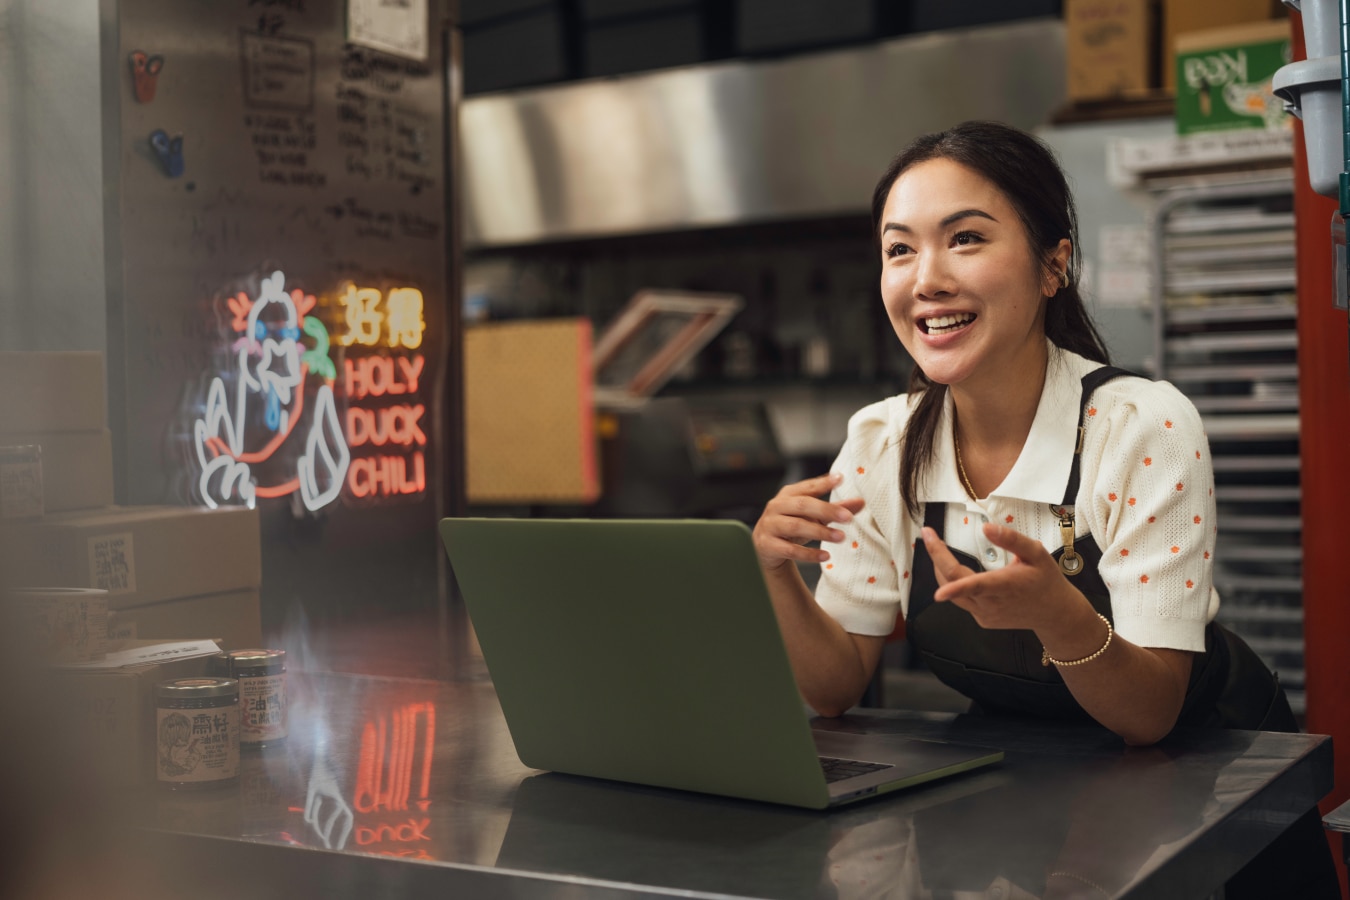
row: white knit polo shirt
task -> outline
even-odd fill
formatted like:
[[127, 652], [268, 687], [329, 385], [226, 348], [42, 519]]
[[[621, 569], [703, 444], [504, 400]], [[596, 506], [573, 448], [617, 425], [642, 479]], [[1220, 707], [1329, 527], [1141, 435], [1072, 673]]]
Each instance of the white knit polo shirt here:
[[[1120, 636], [1140, 646], [1204, 651], [1204, 628], [1219, 609], [1212, 577], [1216, 530], [1212, 464], [1200, 417], [1191, 402], [1170, 384], [1123, 376], [1098, 387], [1088, 403], [1075, 514], [1077, 537], [1091, 534], [1103, 554], [1099, 572], [1110, 593], [1115, 629]], [[822, 567], [816, 601], [850, 633], [887, 635], [907, 607], [914, 547], [923, 521], [910, 518], [899, 494], [899, 442], [910, 413], [910, 395], [901, 395], [867, 406], [851, 417], [846, 442], [831, 471], [843, 475], [833, 499], [864, 497], [866, 506], [843, 530], [845, 541], [822, 545], [832, 556]], [[920, 483], [920, 502], [946, 502], [945, 539], [950, 547], [970, 553], [988, 570], [1008, 564], [1008, 554], [986, 541], [979, 527], [988, 520], [1011, 527], [1037, 540], [1052, 552], [1062, 546], [1058, 522], [1049, 507], [1064, 500], [1076, 440], [1082, 377], [1100, 365], [1051, 344], [1045, 385], [1026, 444], [1004, 482], [982, 501], [970, 500], [957, 474], [953, 448], [950, 392], [940, 422], [932, 467]]]

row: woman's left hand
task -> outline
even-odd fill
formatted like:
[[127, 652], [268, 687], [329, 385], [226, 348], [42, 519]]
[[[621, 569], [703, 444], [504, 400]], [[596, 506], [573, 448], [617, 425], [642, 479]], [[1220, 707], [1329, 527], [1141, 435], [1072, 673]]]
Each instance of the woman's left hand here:
[[991, 523], [983, 526], [983, 533], [990, 543], [1012, 554], [1013, 559], [1002, 568], [985, 572], [975, 572], [960, 563], [932, 529], [925, 527], [922, 531], [925, 547], [933, 561], [939, 587], [934, 596], [935, 600], [954, 603], [971, 614], [981, 627], [989, 629], [1038, 629], [1052, 623], [1071, 609], [1075, 591], [1062, 573], [1058, 564], [1042, 544], [1012, 529]]

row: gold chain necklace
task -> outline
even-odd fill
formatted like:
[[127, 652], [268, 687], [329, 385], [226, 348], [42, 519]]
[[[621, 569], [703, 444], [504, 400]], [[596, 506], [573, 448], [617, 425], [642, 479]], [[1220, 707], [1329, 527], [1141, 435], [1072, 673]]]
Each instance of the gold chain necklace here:
[[954, 418], [953, 423], [953, 438], [956, 460], [960, 477], [963, 484], [970, 498], [978, 501], [978, 497], [968, 477], [963, 464], [957, 431], [956, 423]]

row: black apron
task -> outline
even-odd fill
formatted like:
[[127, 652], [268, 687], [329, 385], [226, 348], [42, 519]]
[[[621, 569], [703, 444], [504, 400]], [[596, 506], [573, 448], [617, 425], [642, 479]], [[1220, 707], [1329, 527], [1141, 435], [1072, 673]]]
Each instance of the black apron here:
[[[906, 615], [906, 632], [913, 651], [941, 681], [973, 700], [973, 712], [1000, 715], [1026, 715], [1075, 721], [1092, 721], [1070, 692], [1055, 666], [1042, 665], [1042, 646], [1032, 630], [984, 628], [965, 609], [932, 599], [938, 586], [933, 563], [920, 540], [914, 547], [911, 594]], [[1278, 679], [1242, 639], [1214, 621], [1205, 630], [1205, 653], [1194, 655], [1187, 693], [1176, 725], [1290, 732], [1300, 731]], [[1339, 897], [1339, 893], [1324, 893], [1337, 880], [1315, 808], [1232, 880], [1226, 889], [1229, 900], [1240, 897]], [[1083, 559], [1083, 569], [1070, 579], [1098, 613], [1113, 621], [1109, 593], [1099, 574], [1101, 551], [1090, 534], [1074, 537], [1074, 549]], [[1083, 377], [1078, 425], [1081, 437], [1089, 397], [1101, 383], [1134, 373], [1104, 366]], [[1080, 480], [1080, 438], [1062, 505], [1070, 509], [1076, 501]], [[924, 523], [943, 538], [946, 503], [928, 503]], [[1301, 893], [1291, 893], [1291, 857], [1311, 875], [1318, 872], [1316, 884], [1302, 883]], [[984, 568], [972, 555], [951, 549], [958, 562], [978, 573]], [[1052, 555], [1057, 561], [1063, 556], [1063, 547]]]

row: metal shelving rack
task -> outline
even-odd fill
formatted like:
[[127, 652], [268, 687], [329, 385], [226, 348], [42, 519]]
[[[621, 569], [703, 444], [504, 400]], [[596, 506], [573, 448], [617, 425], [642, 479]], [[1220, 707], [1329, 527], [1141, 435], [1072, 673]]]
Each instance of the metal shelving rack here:
[[1204, 420], [1214, 460], [1218, 514], [1215, 584], [1222, 600], [1218, 619], [1243, 637], [1279, 675], [1297, 714], [1305, 708], [1304, 686], [1299, 451], [1299, 414], [1292, 179], [1283, 174], [1209, 186], [1175, 187], [1157, 192], [1153, 216], [1153, 275], [1154, 377], [1170, 381], [1191, 398]]

